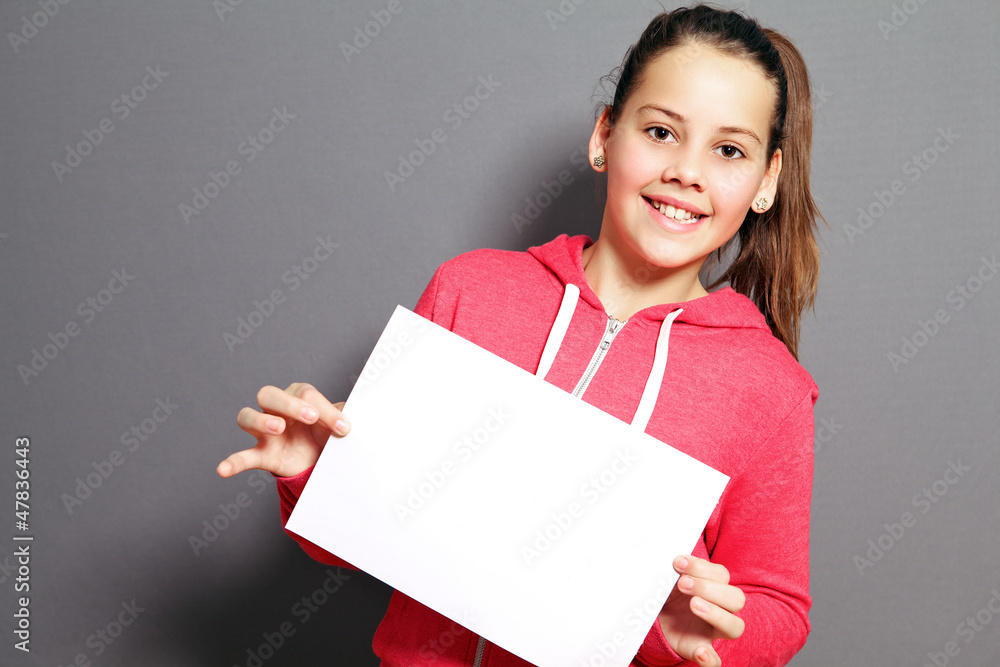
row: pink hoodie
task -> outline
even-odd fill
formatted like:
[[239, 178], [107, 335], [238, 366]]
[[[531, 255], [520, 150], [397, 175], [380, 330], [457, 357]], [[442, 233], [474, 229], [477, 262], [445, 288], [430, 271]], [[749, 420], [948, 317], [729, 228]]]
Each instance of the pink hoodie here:
[[[692, 301], [648, 307], [615, 327], [583, 275], [582, 250], [592, 242], [587, 236], [562, 236], [525, 252], [482, 250], [466, 253], [440, 266], [414, 311], [534, 374], [541, 367], [546, 380], [624, 421], [648, 417], [646, 432], [730, 476], [730, 481], [692, 554], [724, 564], [748, 600], [740, 615], [747, 628], [740, 639], [713, 642], [725, 667], [783, 665], [803, 646], [809, 629], [808, 544], [813, 455], [813, 406], [819, 393], [814, 382], [770, 331], [761, 313], [748, 298], [727, 287]], [[525, 662], [397, 591], [374, 638], [373, 648], [386, 667], [423, 665], [525, 667]], [[658, 623], [653, 626], [632, 664], [650, 666], [689, 665], [667, 644]], [[312, 469], [293, 477], [277, 478], [284, 524]], [[339, 558], [290, 532], [311, 556], [324, 563], [352, 567]]]

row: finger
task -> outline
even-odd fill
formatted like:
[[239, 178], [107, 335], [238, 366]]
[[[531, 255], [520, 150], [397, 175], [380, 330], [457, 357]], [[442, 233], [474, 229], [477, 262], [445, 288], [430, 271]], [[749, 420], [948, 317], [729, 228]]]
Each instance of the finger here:
[[346, 435], [350, 430], [350, 422], [342, 413], [344, 402], [333, 404], [320, 392], [314, 387], [307, 383], [293, 383], [286, 391], [294, 394], [309, 406], [315, 408], [317, 415], [314, 423], [322, 423], [333, 433], [340, 436]]
[[682, 555], [675, 559], [673, 564], [676, 571], [681, 574], [688, 574], [697, 578], [711, 579], [728, 585], [730, 579], [730, 575], [728, 570], [725, 566], [691, 555]]
[[732, 613], [736, 613], [742, 610], [745, 604], [746, 597], [743, 591], [737, 587], [708, 579], [697, 578], [686, 574], [678, 578], [677, 589], [686, 594], [699, 596], [716, 605]]
[[259, 450], [255, 448], [252, 448], [231, 454], [217, 466], [217, 474], [224, 478], [228, 478], [250, 469], [257, 469], [262, 467], [263, 460]]
[[334, 419], [333, 429], [332, 430], [339, 435], [345, 435], [350, 432], [351, 428], [350, 421], [344, 416], [342, 411], [345, 404], [345, 402], [339, 402], [334, 405], [338, 413], [338, 418]]
[[351, 429], [350, 421], [343, 414], [342, 409], [345, 402], [339, 402], [335, 404], [331, 403], [316, 390], [315, 397], [310, 396], [310, 401], [318, 407], [318, 413], [317, 424], [323, 424], [333, 433], [339, 436], [347, 435]]
[[[308, 401], [297, 395], [293, 395], [290, 390], [297, 385], [292, 384], [286, 392], [269, 385], [261, 388], [257, 395], [257, 401], [262, 410], [266, 413], [308, 424], [313, 423], [318, 419], [318, 409]], [[322, 397], [317, 391], [316, 395]]]
[[702, 646], [695, 650], [693, 657], [700, 667], [721, 667], [722, 662], [716, 651], [710, 646]]
[[690, 606], [693, 613], [716, 629], [719, 636], [729, 639], [736, 639], [744, 633], [745, 625], [742, 619], [720, 607], [707, 601], [699, 596], [692, 596]]
[[285, 427], [285, 422], [283, 418], [274, 415], [261, 413], [249, 407], [244, 407], [239, 412], [237, 418], [237, 423], [243, 430], [260, 439], [266, 436], [279, 434], [283, 432]]

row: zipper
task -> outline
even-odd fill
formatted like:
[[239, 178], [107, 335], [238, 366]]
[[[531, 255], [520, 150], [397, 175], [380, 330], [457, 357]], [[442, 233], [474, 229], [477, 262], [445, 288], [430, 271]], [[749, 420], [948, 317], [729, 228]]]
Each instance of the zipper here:
[[480, 667], [482, 663], [486, 642], [484, 637], [480, 636], [478, 642], [477, 649], [474, 662], [472, 667]]
[[601, 363], [607, 350], [618, 332], [627, 321], [620, 321], [608, 314], [608, 321], [605, 332], [600, 343], [593, 356], [585, 372], [572, 393], [573, 397], [578, 397], [582, 396]]

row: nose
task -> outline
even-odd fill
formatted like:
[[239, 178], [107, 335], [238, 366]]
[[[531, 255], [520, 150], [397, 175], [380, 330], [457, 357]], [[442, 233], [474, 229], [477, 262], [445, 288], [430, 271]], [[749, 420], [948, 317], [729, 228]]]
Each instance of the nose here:
[[665, 183], [673, 183], [686, 188], [692, 188], [700, 192], [704, 189], [704, 166], [702, 162], [703, 157], [692, 144], [688, 143], [687, 145], [679, 145], [669, 158], [661, 177]]

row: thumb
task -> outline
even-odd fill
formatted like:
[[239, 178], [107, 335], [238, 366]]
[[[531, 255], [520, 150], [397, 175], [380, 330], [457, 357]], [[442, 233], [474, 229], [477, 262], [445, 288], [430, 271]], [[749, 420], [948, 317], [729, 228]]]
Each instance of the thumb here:
[[217, 466], [217, 474], [224, 478], [228, 478], [250, 469], [261, 469], [264, 461], [259, 449], [255, 447], [231, 454]]

